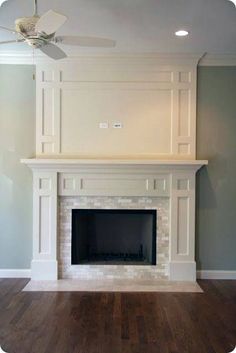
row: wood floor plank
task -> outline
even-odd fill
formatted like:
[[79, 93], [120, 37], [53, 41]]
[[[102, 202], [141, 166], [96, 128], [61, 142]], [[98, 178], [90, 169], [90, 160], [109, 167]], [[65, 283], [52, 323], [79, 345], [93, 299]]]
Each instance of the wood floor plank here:
[[0, 344], [6, 352], [13, 353], [172, 353], [226, 353], [232, 351], [236, 345], [236, 281], [212, 281], [206, 280], [198, 281], [205, 293], [92, 293], [70, 292], [22, 292], [22, 288], [26, 285], [27, 279], [0, 279]]

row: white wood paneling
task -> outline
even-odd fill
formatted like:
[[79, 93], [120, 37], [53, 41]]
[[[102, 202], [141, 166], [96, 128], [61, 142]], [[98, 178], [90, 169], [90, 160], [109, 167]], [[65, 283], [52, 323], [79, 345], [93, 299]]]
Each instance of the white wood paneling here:
[[[37, 65], [37, 155], [94, 156], [150, 156], [172, 158], [195, 159], [196, 128], [196, 58], [187, 61], [177, 59], [165, 62], [161, 62], [153, 57], [124, 57], [97, 57], [81, 58], [77, 62]], [[99, 129], [99, 123], [104, 121], [109, 123], [109, 129]], [[122, 129], [111, 128], [116, 121], [122, 123]]]
[[56, 250], [57, 228], [57, 172], [35, 172], [33, 176], [33, 250], [32, 273], [32, 278], [39, 279], [43, 272], [38, 270], [42, 264], [47, 269], [47, 273], [46, 277], [49, 279], [57, 279], [57, 255]]
[[83, 174], [60, 173], [59, 178], [59, 196], [69, 196], [80, 195], [93, 196], [97, 195], [102, 196], [144, 196], [169, 197], [169, 174], [151, 175], [139, 175], [131, 173], [115, 173], [111, 174], [109, 173], [105, 174], [100, 172], [99, 174], [91, 174], [87, 173]]
[[172, 174], [172, 181], [170, 201], [171, 201], [171, 220], [170, 224], [171, 230], [170, 232], [171, 236], [170, 261], [170, 278], [174, 280], [184, 280], [184, 274], [186, 274], [185, 279], [188, 280], [195, 280], [196, 276], [195, 249], [195, 172], [176, 172]]
[[[57, 279], [57, 196], [129, 196], [168, 197], [170, 201], [170, 224], [169, 275], [171, 280], [196, 280], [195, 247], [195, 172], [208, 161], [172, 161], [108, 160], [42, 159], [30, 159], [21, 161], [27, 164], [33, 169], [34, 177], [34, 228], [32, 272], [32, 279]], [[59, 177], [59, 184], [57, 189], [57, 173]]]

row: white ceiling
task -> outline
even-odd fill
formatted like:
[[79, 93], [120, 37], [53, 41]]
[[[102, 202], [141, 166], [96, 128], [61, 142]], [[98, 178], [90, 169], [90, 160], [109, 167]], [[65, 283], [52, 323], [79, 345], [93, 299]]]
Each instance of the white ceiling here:
[[[39, 0], [39, 9], [40, 15], [50, 9], [63, 13], [68, 17], [68, 21], [57, 34], [76, 35], [85, 35], [106, 37], [117, 40], [117, 46], [113, 49], [89, 49], [79, 48], [79, 52], [84, 53], [88, 51], [111, 52], [158, 52], [167, 53], [171, 52], [186, 53], [206, 52], [210, 54], [236, 54], [236, 9], [233, 3], [227, 0], [49, 0]], [[0, 25], [9, 27], [13, 27], [15, 18], [23, 16], [30, 16], [33, 11], [33, 0], [8, 0], [0, 9]], [[183, 27], [190, 31], [190, 35], [185, 38], [176, 38], [173, 32]], [[25, 44], [1, 46], [0, 50], [23, 50], [27, 48]], [[13, 35], [0, 31], [0, 40], [12, 39]]]

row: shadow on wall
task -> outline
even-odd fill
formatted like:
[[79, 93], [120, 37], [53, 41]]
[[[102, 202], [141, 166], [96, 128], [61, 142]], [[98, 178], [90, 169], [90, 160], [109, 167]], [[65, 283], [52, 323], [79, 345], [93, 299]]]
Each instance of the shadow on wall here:
[[209, 166], [203, 168], [198, 172], [197, 177], [196, 201], [197, 203], [197, 212], [200, 209], [212, 209], [217, 208], [217, 201], [216, 194], [218, 189], [222, 188], [227, 181], [227, 173], [229, 160], [223, 156], [219, 154], [215, 154], [214, 156], [209, 156], [205, 158], [209, 160]]
[[[209, 161], [209, 166], [202, 169], [198, 172], [197, 177], [196, 200], [196, 235], [198, 235], [196, 238], [196, 257], [198, 260], [198, 269], [202, 269], [202, 264], [200, 260], [201, 250], [202, 244], [199, 243], [204, 241], [200, 235], [202, 231], [202, 220], [204, 217], [204, 224], [208, 225], [207, 224], [209, 220], [210, 223], [210, 216], [214, 213], [218, 212], [217, 209], [220, 209], [219, 198], [217, 200], [217, 194], [221, 192], [222, 188], [225, 188], [228, 179], [227, 174], [229, 160], [220, 154], [217, 154], [206, 157]], [[209, 223], [209, 232], [211, 231], [212, 227]], [[208, 239], [205, 239], [206, 247], [208, 243]], [[207, 237], [208, 233], [203, 234]], [[210, 254], [210, 248], [209, 251], [209, 256]]]

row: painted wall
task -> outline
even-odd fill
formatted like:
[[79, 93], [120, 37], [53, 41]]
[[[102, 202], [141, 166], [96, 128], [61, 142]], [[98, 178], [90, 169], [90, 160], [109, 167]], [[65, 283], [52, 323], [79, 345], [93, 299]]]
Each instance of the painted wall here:
[[0, 65], [0, 268], [29, 268], [32, 253], [32, 178], [30, 170], [25, 166], [20, 164], [20, 158], [31, 157], [35, 154], [35, 82], [32, 78], [34, 67], [28, 66]]
[[197, 158], [209, 159], [209, 166], [201, 171], [198, 176], [197, 207], [197, 250], [198, 268], [208, 270], [236, 270], [236, 67], [202, 67], [199, 69], [198, 86], [198, 97]]
[[[236, 270], [236, 258], [235, 254], [236, 244], [236, 139], [236, 68], [228, 67], [201, 67], [199, 71], [198, 88], [198, 158], [203, 159], [208, 158], [210, 162], [209, 166], [201, 171], [198, 176], [197, 207], [197, 252], [198, 268], [208, 270]], [[32, 251], [31, 232], [32, 226], [32, 209], [31, 172], [24, 166], [19, 163], [19, 159], [33, 156], [35, 152], [35, 128], [34, 124], [35, 108], [35, 83], [32, 79], [33, 67], [29, 66], [14, 66], [0, 65], [0, 268], [29, 268]]]

